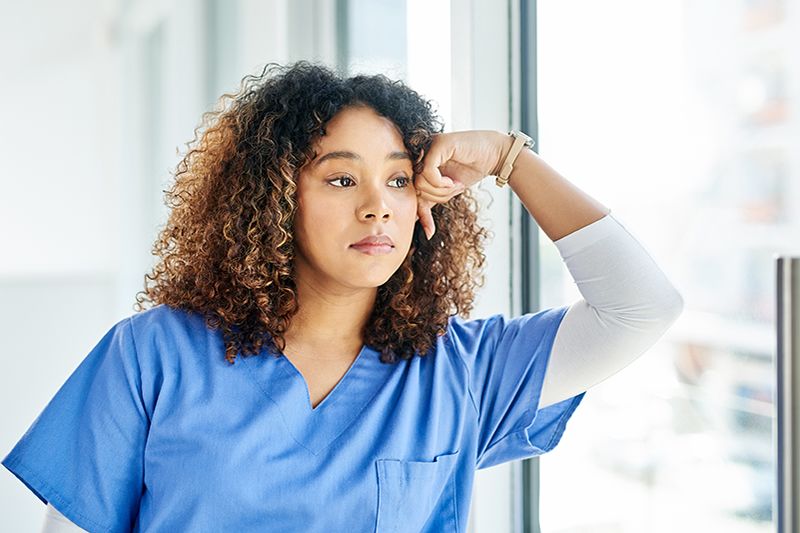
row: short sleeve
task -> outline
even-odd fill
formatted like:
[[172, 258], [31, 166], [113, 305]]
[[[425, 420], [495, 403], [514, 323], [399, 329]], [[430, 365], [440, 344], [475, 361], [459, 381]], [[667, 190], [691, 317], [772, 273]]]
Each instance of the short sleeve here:
[[75, 524], [88, 531], [129, 531], [135, 526], [143, 484], [143, 462], [144, 448], [149, 422], [142, 398], [140, 373], [130, 317], [112, 327], [72, 373], [8, 455], [1, 463], [16, 476], [44, 503], [50, 503]]
[[569, 419], [584, 397], [585, 392], [542, 409], [538, 408], [546, 370], [557, 330], [569, 306], [565, 306], [522, 315], [509, 319], [501, 314], [482, 319], [464, 320], [457, 316], [451, 317], [448, 328], [449, 340], [453, 349], [463, 361], [469, 376], [470, 393], [478, 415], [478, 438], [476, 468], [485, 468], [506, 462], [540, 455], [553, 449], [559, 442]]

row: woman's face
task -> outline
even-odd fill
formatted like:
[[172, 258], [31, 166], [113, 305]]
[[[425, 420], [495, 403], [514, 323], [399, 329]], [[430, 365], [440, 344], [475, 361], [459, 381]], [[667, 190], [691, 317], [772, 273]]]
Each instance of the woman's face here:
[[[316, 158], [300, 169], [297, 192], [298, 208], [295, 219], [296, 275], [306, 283], [311, 283], [318, 287], [348, 292], [352, 289], [375, 288], [386, 282], [403, 262], [410, 248], [417, 215], [417, 197], [413, 181], [412, 163], [399, 130], [390, 120], [377, 114], [372, 108], [359, 106], [344, 108], [327, 123], [326, 134], [315, 143]], [[394, 245], [387, 253], [367, 253], [352, 246], [366, 237], [381, 234], [388, 236]]]

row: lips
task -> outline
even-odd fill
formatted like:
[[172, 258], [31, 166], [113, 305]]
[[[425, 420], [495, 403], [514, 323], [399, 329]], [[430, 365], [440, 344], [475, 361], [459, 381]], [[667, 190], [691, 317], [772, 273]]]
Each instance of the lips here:
[[384, 245], [395, 246], [392, 240], [387, 234], [380, 234], [378, 235], [370, 235], [355, 243], [350, 246], [371, 246]]

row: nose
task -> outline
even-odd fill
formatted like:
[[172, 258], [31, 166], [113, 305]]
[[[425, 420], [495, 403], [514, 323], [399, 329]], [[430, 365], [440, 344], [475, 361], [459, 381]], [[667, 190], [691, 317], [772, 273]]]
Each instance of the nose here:
[[386, 196], [390, 194], [390, 191], [381, 190], [381, 186], [373, 186], [365, 186], [365, 193], [362, 202], [359, 207], [359, 219], [365, 220], [368, 219], [378, 219], [382, 220], [391, 218], [393, 211], [387, 200]]

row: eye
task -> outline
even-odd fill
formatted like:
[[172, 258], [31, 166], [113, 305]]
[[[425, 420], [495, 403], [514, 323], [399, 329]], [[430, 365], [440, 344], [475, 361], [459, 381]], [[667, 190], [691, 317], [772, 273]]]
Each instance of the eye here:
[[[344, 174], [346, 175], [337, 176], [337, 177], [327, 181], [329, 182], [327, 183], [332, 183], [336, 181], [342, 180], [346, 180], [353, 181], [353, 179], [351, 176]], [[341, 188], [346, 188], [343, 186], [336, 186], [334, 187]]]
[[[394, 181], [401, 180], [402, 185], [393, 187], [396, 188], [404, 188], [408, 187], [411, 182], [410, 178], [406, 176], [399, 176], [390, 181]], [[345, 174], [336, 177], [327, 181], [331, 183], [339, 181], [346, 181], [355, 182], [351, 176]], [[334, 187], [341, 188], [345, 188], [349, 186], [345, 185], [334, 185]]]
[[411, 182], [410, 178], [406, 176], [399, 176], [395, 178], [391, 181], [400, 180], [405, 180], [405, 184], [396, 188], [403, 188], [408, 187]]

